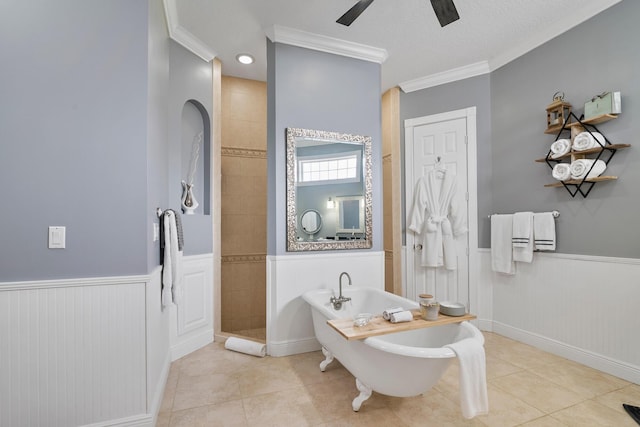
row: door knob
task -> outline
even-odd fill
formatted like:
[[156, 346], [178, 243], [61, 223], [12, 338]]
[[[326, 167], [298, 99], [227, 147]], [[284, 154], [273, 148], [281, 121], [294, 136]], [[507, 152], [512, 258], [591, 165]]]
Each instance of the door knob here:
[[416, 244], [418, 245], [414, 245], [414, 249], [418, 250], [422, 250], [422, 245], [420, 244]]

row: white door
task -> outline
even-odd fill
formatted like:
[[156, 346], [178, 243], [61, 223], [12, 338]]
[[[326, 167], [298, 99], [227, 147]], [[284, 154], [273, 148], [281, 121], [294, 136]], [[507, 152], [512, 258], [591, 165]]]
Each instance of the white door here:
[[[405, 124], [405, 151], [406, 207], [407, 218], [410, 213], [416, 184], [420, 178], [436, 167], [446, 167], [447, 171], [456, 175], [457, 185], [457, 197], [463, 206], [467, 224], [469, 224], [468, 135], [469, 121], [465, 109], [458, 112], [447, 113], [416, 119], [407, 120]], [[448, 270], [443, 267], [422, 267], [420, 262], [423, 250], [421, 238], [407, 229], [407, 258], [406, 297], [415, 300], [420, 293], [433, 294], [438, 301], [454, 301], [464, 303], [470, 310], [469, 267], [469, 233], [459, 236], [455, 240], [457, 259], [457, 270]]]

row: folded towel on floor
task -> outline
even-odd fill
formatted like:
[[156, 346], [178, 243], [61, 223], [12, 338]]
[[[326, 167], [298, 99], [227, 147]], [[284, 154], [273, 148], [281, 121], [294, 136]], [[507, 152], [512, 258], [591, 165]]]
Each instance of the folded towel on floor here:
[[512, 240], [513, 214], [502, 215], [495, 214], [491, 216], [491, 250], [492, 270], [496, 272], [508, 274], [515, 274], [516, 270], [513, 259]]
[[559, 163], [553, 166], [552, 175], [554, 179], [561, 181], [569, 180], [571, 178], [570, 165], [566, 163]]
[[554, 251], [556, 248], [556, 243], [555, 220], [552, 212], [534, 213], [533, 224], [534, 244], [536, 250], [545, 251]]
[[400, 312], [391, 313], [390, 318], [391, 323], [398, 323], [412, 321], [413, 319], [413, 315], [411, 311], [398, 311]]
[[575, 136], [572, 146], [575, 151], [583, 151], [588, 149], [605, 145], [606, 141], [603, 135], [597, 132], [590, 132], [584, 131]]
[[396, 307], [394, 308], [389, 308], [383, 311], [382, 315], [385, 320], [390, 320], [390, 318], [391, 314], [399, 312], [405, 310], [401, 307]]
[[570, 151], [571, 147], [571, 141], [567, 139], [560, 139], [551, 144], [551, 158], [555, 159], [560, 157], [566, 154]]
[[466, 338], [461, 340], [444, 346], [452, 349], [456, 354], [459, 361], [459, 384], [460, 402], [463, 416], [468, 419], [475, 417], [475, 416], [488, 413], [489, 408], [486, 375], [486, 358], [484, 348], [481, 342], [474, 338]]
[[513, 256], [514, 261], [526, 262], [530, 263], [533, 259], [533, 250], [534, 246], [533, 241], [533, 212], [516, 212], [513, 217], [512, 234]]
[[572, 179], [583, 179], [586, 175], [587, 179], [592, 178], [599, 176], [603, 173], [606, 168], [606, 164], [603, 160], [585, 159], [577, 159], [571, 163], [570, 168], [571, 175]]

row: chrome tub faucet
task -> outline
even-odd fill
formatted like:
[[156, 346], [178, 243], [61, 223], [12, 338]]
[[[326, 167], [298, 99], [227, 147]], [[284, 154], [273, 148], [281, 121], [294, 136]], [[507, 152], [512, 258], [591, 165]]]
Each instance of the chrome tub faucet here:
[[335, 310], [340, 310], [343, 303], [351, 300], [351, 297], [344, 297], [342, 294], [342, 279], [345, 275], [348, 279], [348, 285], [351, 287], [352, 283], [350, 275], [346, 272], [342, 272], [339, 277], [339, 295], [337, 298], [333, 295], [330, 299], [330, 302]]

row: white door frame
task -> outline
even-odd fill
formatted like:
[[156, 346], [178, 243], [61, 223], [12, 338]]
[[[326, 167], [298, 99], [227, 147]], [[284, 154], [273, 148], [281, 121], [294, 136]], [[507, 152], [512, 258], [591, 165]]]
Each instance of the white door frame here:
[[[413, 158], [413, 128], [419, 126], [458, 119], [465, 118], [467, 130], [467, 167], [468, 213], [469, 269], [469, 312], [478, 311], [478, 232], [477, 187], [477, 148], [476, 125], [476, 106], [463, 109], [410, 119], [404, 120], [405, 135], [405, 225], [408, 217], [413, 199], [413, 187], [409, 183], [408, 177], [413, 177], [413, 161], [409, 161]], [[415, 241], [415, 236], [411, 233], [407, 233], [405, 228], [406, 241], [405, 260], [406, 264], [405, 275], [403, 279], [403, 295], [408, 296], [407, 291], [414, 286], [413, 279], [414, 257], [410, 255]]]

